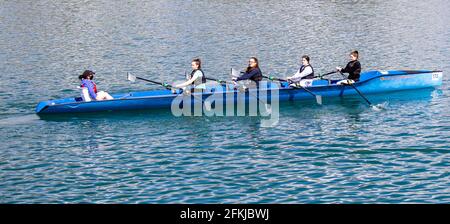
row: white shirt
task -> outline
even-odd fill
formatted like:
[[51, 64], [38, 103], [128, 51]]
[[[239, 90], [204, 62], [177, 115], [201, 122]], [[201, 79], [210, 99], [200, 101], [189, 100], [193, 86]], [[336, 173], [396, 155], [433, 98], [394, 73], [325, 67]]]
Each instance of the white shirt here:
[[192, 78], [185, 82], [181, 84], [176, 85], [177, 88], [182, 88], [190, 85], [195, 83], [198, 80], [202, 81], [203, 73], [199, 70], [198, 70], [193, 74]]
[[306, 66], [302, 72], [300, 72], [300, 69], [298, 70], [296, 74], [295, 74], [289, 79], [292, 80], [294, 82], [299, 82], [301, 79], [302, 78], [313, 73], [313, 71], [311, 67], [312, 66], [307, 66], [307, 68]]

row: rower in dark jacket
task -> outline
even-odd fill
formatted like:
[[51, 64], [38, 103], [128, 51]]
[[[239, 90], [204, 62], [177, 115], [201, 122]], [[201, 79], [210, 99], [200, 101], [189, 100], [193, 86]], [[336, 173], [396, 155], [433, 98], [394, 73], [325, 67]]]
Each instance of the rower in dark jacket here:
[[250, 80], [251, 80], [257, 83], [263, 79], [261, 71], [259, 68], [258, 59], [255, 57], [251, 57], [249, 60], [249, 64], [244, 74], [239, 77], [237, 77], [233, 78], [233, 81]]
[[345, 68], [337, 67], [336, 66], [337, 71], [341, 72], [342, 73], [349, 73], [349, 75], [347, 79], [339, 81], [337, 84], [339, 85], [346, 84], [352, 84], [359, 81], [360, 77], [361, 69], [361, 65], [359, 61], [358, 62], [359, 55], [358, 51], [355, 50], [350, 53], [350, 59], [351, 61], [347, 64]]

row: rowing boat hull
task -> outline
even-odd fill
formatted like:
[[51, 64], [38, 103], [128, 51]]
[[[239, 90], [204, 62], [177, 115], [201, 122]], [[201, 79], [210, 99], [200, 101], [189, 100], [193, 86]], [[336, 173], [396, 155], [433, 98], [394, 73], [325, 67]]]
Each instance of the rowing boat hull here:
[[[135, 92], [120, 94], [112, 94], [115, 99], [111, 100], [84, 102], [82, 101], [77, 101], [73, 98], [44, 101], [39, 103], [36, 108], [36, 114], [43, 114], [74, 113], [129, 110], [146, 109], [171, 108], [172, 102], [179, 94], [173, 94], [168, 90], [156, 90], [158, 91]], [[405, 90], [428, 88], [442, 85], [442, 77], [443, 75], [441, 71], [431, 71], [425, 70], [407, 71], [394, 70], [392, 71], [371, 71], [362, 73], [360, 82], [353, 84], [364, 94], [374, 94]], [[355, 95], [358, 93], [350, 86], [336, 85], [335, 81], [323, 80], [316, 80], [311, 87], [308, 87], [309, 90], [318, 95], [325, 97], [333, 97]], [[307, 100], [313, 97], [302, 89], [296, 89], [276, 86], [272, 82], [268, 87], [269, 90], [274, 88], [278, 89], [279, 101]], [[224, 90], [223, 94], [234, 94], [234, 97], [225, 99], [230, 102], [237, 102], [237, 90]], [[195, 93], [194, 95], [202, 96], [205, 99], [214, 93]], [[251, 92], [256, 90], [250, 90], [250, 93], [245, 94], [246, 101], [255, 96]], [[201, 101], [193, 99], [192, 103], [196, 102], [201, 104]], [[271, 98], [269, 93], [268, 99]]]

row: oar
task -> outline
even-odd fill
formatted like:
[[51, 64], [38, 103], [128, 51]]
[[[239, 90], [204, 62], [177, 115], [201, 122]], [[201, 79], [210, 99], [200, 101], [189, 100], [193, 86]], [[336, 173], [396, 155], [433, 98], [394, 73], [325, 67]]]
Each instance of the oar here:
[[207, 78], [209, 77], [205, 78], [208, 80], [215, 81], [221, 84], [232, 84], [232, 83], [222, 80], [211, 78]]
[[321, 78], [325, 76], [327, 76], [331, 74], [337, 73], [337, 71], [331, 71], [333, 72], [329, 72], [321, 75], [319, 73], [319, 77], [318, 75], [317, 77]]
[[[370, 105], [368, 106], [372, 106], [372, 103], [358, 90], [352, 83], [348, 82], [348, 86], [349, 85], [356, 90], [359, 95]], [[340, 71], [338, 72], [345, 78], [346, 78], [344, 74]]]
[[[132, 82], [135, 82], [136, 80], [137, 79], [149, 82], [155, 84], [160, 85], [164, 87], [169, 90], [175, 89], [176, 91], [176, 88], [169, 84], [165, 83], [163, 83], [147, 79], [139, 77], [137, 77], [128, 72], [127, 73], [127, 79]], [[191, 94], [193, 97], [199, 100], [201, 100], [208, 112], [209, 111], [211, 110], [211, 104], [206, 102], [201, 98], [192, 94]]]
[[[337, 73], [337, 71], [331, 71], [333, 72], [329, 72], [321, 75], [320, 74], [317, 76], [312, 77], [314, 78], [323, 78], [321, 77], [327, 76], [331, 74]], [[270, 76], [268, 77], [264, 77], [269, 79], [271, 80], [275, 80], [281, 81], [276, 78], [271, 76]], [[286, 81], [284, 80], [280, 80], [282, 81]]]
[[240, 72], [232, 68], [231, 69], [231, 73], [230, 73], [232, 77], [239, 77], [241, 73], [242, 73], [244, 72]]
[[[300, 87], [296, 86], [291, 86], [294, 88], [298, 89], [302, 89], [304, 90], [316, 98], [316, 102], [320, 105], [322, 105], [322, 96], [320, 95], [315, 94], [309, 90], [304, 87], [300, 85]], [[282, 79], [270, 76], [269, 77], [267, 76], [263, 76], [263, 78], [266, 78], [270, 80], [274, 80], [283, 82], [287, 82], [287, 80]]]
[[251, 92], [249, 89], [248, 93], [257, 99], [258, 104], [262, 104], [260, 103], [264, 104], [265, 108], [267, 112], [271, 113], [272, 110], [270, 109], [272, 109], [270, 105], [269, 107], [269, 104], [266, 102], [260, 99], [259, 98], [258, 96], [252, 93]]
[[160, 85], [164, 87], [169, 90], [175, 89], [174, 87], [169, 84], [165, 83], [163, 83], [147, 79], [139, 77], [137, 77], [128, 72], [127, 73], [127, 80], [132, 81], [130, 82], [135, 82], [136, 80], [137, 79], [149, 82], [155, 84]]

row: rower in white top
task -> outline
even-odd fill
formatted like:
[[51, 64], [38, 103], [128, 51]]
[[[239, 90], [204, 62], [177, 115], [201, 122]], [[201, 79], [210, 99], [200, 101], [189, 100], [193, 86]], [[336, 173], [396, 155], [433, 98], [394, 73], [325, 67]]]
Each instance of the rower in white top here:
[[300, 87], [298, 86], [306, 87], [311, 86], [312, 82], [314, 78], [314, 70], [312, 66], [310, 64], [310, 58], [308, 55], [304, 55], [303, 57], [302, 55], [301, 61], [302, 65], [294, 75], [290, 77], [286, 77], [286, 79], [290, 84], [290, 86]]
[[[206, 78], [201, 68], [201, 62], [199, 58], [194, 58], [191, 63], [192, 71], [187, 77], [187, 81], [183, 83], [172, 86], [175, 88], [181, 88], [186, 91], [191, 91], [195, 89], [205, 89]], [[188, 86], [192, 86], [192, 88], [187, 88]]]

